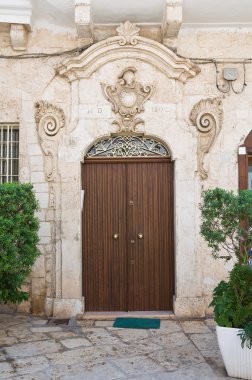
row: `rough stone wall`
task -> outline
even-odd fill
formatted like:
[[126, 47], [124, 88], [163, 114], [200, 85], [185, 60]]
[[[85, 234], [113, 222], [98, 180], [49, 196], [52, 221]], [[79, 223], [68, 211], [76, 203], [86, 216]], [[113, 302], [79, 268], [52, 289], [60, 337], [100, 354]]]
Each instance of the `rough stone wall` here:
[[[13, 60], [0, 58], [0, 122], [18, 122], [20, 127], [20, 181], [33, 183], [41, 209], [38, 215], [41, 222], [39, 247], [42, 253], [34, 266], [31, 278], [32, 312], [39, 315], [45, 312], [46, 299], [46, 314], [63, 315], [62, 307], [55, 303], [53, 312], [50, 300], [64, 298], [66, 314], [73, 313], [75, 306], [68, 300], [81, 298], [81, 259], [80, 164], [89, 145], [97, 138], [117, 130], [110, 125], [115, 116], [111, 112], [111, 106], [102, 94], [100, 82], [114, 84], [123, 67], [134, 66], [137, 70], [137, 80], [145, 84], [154, 84], [155, 91], [151, 99], [147, 102], [142, 116], [145, 121], [144, 132], [160, 137], [170, 146], [175, 162], [176, 292], [175, 312], [179, 315], [204, 315], [208, 307], [211, 292], [217, 281], [226, 275], [226, 268], [213, 260], [205, 244], [199, 236], [200, 218], [198, 206], [202, 190], [218, 186], [238, 191], [238, 176], [237, 157], [238, 147], [252, 128], [252, 66], [248, 61], [245, 66], [247, 87], [240, 95], [231, 91], [223, 95], [216, 87], [216, 69], [214, 63], [198, 64], [202, 72], [184, 84], [173, 79], [169, 79], [155, 67], [137, 60], [123, 59], [105, 64], [88, 79], [80, 80], [75, 100], [71, 94], [77, 82], [69, 83], [55, 73], [54, 66], [62, 61], [65, 57]], [[252, 33], [247, 30], [211, 30], [195, 32], [191, 29], [181, 29], [178, 42], [178, 54], [191, 58], [204, 58], [240, 59], [252, 57]], [[43, 100], [63, 109], [65, 116], [65, 128], [54, 138], [57, 143], [56, 185], [56, 202], [53, 208], [49, 206], [51, 186], [45, 177], [45, 156], [40, 143], [35, 118], [35, 102]], [[197, 155], [198, 131], [190, 120], [190, 113], [195, 104], [203, 99], [221, 97], [224, 116], [221, 130], [204, 161], [204, 165], [208, 170], [208, 178], [202, 181], [197, 170]], [[45, 29], [29, 33], [28, 52], [52, 52], [74, 48], [86, 43], [77, 39], [74, 33], [52, 33]], [[242, 86], [243, 68], [241, 61], [218, 63], [218, 72], [224, 67], [236, 67], [240, 73], [234, 84], [238, 91]], [[0, 30], [0, 39], [4, 41], [0, 53], [13, 55], [8, 38], [8, 26]], [[28, 312], [30, 306], [25, 304], [20, 307]], [[78, 119], [73, 118], [75, 113], [79, 113]]]

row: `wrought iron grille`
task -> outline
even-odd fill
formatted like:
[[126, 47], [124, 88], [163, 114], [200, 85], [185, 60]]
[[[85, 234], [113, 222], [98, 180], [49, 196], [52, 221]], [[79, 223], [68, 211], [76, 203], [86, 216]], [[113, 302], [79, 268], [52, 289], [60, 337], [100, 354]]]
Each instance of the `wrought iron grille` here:
[[19, 178], [19, 129], [17, 124], [6, 124], [0, 123], [0, 183], [11, 182], [18, 182]]
[[87, 158], [104, 157], [120, 157], [124, 158], [137, 157], [170, 157], [170, 154], [167, 148], [160, 142], [152, 138], [136, 136], [117, 136], [106, 139], [103, 139], [99, 141], [94, 145], [90, 148], [87, 154]]

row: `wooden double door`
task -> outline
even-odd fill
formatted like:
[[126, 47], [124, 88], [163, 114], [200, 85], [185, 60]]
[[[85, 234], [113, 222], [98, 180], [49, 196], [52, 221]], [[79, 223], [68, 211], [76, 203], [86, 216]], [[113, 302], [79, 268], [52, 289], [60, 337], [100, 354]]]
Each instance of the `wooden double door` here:
[[133, 160], [116, 161], [112, 159], [102, 162], [98, 160], [87, 160], [83, 167], [83, 188], [85, 192], [83, 212], [83, 294], [85, 298], [85, 307], [87, 311], [159, 311], [172, 310], [172, 300], [174, 292], [174, 261], [173, 194], [173, 163], [165, 159], [160, 159], [149, 161]]

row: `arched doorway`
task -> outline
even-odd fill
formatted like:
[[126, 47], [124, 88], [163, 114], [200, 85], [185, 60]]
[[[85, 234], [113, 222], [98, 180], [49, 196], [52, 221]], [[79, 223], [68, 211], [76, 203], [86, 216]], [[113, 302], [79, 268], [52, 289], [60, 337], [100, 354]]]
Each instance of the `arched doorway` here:
[[244, 144], [239, 147], [238, 163], [239, 175], [239, 190], [248, 189], [252, 190], [252, 131], [250, 131], [250, 132], [247, 136], [244, 142]]
[[115, 135], [95, 142], [88, 151], [82, 168], [85, 197], [83, 211], [83, 294], [85, 298], [85, 311], [111, 311], [172, 310], [172, 306], [174, 291], [174, 231], [173, 190], [173, 165], [169, 148], [162, 142], [154, 138], [136, 134], [130, 135]]

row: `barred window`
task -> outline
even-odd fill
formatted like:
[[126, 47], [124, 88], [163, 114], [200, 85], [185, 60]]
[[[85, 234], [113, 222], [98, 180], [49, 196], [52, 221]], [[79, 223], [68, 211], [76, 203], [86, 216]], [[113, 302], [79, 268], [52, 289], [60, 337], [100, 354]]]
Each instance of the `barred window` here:
[[11, 182], [18, 182], [19, 178], [19, 129], [17, 124], [12, 124], [0, 123], [0, 183]]

